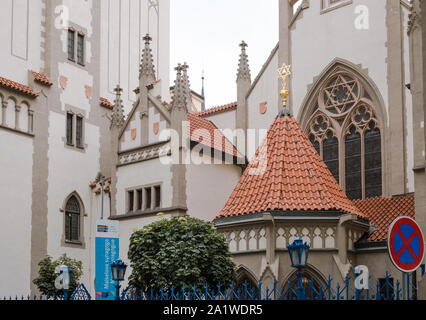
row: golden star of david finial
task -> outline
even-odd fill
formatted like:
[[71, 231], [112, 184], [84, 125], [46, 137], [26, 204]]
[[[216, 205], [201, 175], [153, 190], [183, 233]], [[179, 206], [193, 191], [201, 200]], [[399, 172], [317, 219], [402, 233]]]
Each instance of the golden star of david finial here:
[[286, 81], [287, 77], [291, 75], [291, 66], [289, 65], [283, 64], [282, 67], [281, 67], [278, 69], [279, 77], [282, 81], [282, 89], [280, 92], [280, 94], [283, 100], [283, 106], [286, 106], [287, 104], [287, 98], [289, 95], [289, 90], [287, 90], [287, 86]]

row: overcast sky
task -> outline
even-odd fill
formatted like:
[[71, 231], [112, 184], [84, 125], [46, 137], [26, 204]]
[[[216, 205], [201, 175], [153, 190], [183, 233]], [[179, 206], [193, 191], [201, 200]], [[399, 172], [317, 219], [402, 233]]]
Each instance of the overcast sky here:
[[225, 104], [236, 101], [236, 78], [240, 49], [239, 45], [243, 39], [248, 45], [247, 51], [251, 70], [252, 80], [254, 79], [278, 41], [278, 0], [171, 0], [171, 81], [172, 86], [176, 77], [174, 68], [179, 63], [187, 62], [189, 66], [189, 74], [192, 90], [201, 94], [201, 77], [203, 68], [205, 75], [206, 108]]

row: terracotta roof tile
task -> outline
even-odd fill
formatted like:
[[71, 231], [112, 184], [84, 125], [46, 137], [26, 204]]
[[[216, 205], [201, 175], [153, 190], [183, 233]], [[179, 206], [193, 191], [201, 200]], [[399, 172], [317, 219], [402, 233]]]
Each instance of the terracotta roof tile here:
[[101, 97], [100, 98], [100, 104], [101, 106], [111, 110], [113, 109], [113, 105], [108, 99]]
[[233, 102], [225, 105], [212, 108], [196, 113], [194, 114], [201, 117], [203, 117], [208, 116], [213, 114], [222, 112], [235, 110], [237, 107], [237, 102]]
[[29, 71], [33, 74], [34, 78], [34, 80], [40, 83], [45, 85], [50, 86], [53, 84], [48, 78], [45, 74], [39, 73], [32, 70]]
[[30, 96], [34, 98], [39, 96], [38, 95], [38, 94], [32, 90], [31, 89], [31, 88], [27, 86], [13, 81], [2, 77], [0, 77], [0, 86], [2, 86], [19, 92]]
[[291, 117], [277, 117], [268, 132], [267, 136], [258, 149], [254, 158], [247, 168], [227, 202], [217, 218], [263, 212], [275, 210], [286, 211], [340, 211], [346, 213], [354, 213], [361, 217], [365, 218], [364, 214], [353, 205], [334, 178], [295, 119]]
[[212, 122], [202, 118], [194, 114], [188, 113], [188, 120], [190, 123], [190, 137], [192, 141], [203, 144], [214, 149], [216, 149], [234, 156], [237, 157], [243, 157], [234, 146], [220, 131]]
[[401, 216], [408, 216], [414, 219], [415, 215], [415, 202], [414, 195], [407, 195], [402, 197], [388, 198], [373, 198], [362, 200], [353, 201], [354, 205], [358, 207], [368, 218], [370, 222], [377, 230], [372, 234], [368, 240], [374, 242], [387, 240], [388, 229], [391, 223], [397, 218]]

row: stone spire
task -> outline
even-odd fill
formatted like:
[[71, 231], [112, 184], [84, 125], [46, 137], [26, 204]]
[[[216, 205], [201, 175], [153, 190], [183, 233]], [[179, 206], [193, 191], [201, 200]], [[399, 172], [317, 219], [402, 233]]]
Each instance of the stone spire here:
[[182, 67], [182, 82], [183, 82], [186, 99], [186, 105], [189, 113], [190, 112], [194, 109], [193, 108], [192, 95], [190, 87], [190, 83], [188, 75], [188, 69], [189, 67], [186, 62], [185, 62]]
[[251, 75], [248, 60], [248, 56], [246, 53], [246, 47], [248, 46], [243, 40], [241, 44], [240, 43], [241, 51], [237, 76], [237, 81], [243, 80], [247, 80], [251, 83]]
[[125, 120], [123, 106], [122, 107], [121, 93], [123, 90], [118, 84], [117, 87], [113, 90], [116, 92], [116, 96], [112, 112], [111, 123], [111, 127], [115, 127], [120, 128], [124, 125]]
[[185, 103], [184, 92], [184, 88], [182, 76], [182, 65], [179, 63], [177, 67], [175, 68], [176, 74], [176, 79], [174, 82], [175, 84], [173, 92], [172, 105], [172, 109], [176, 108], [177, 107], [181, 108]]
[[152, 39], [149, 35], [148, 33], [143, 39], [145, 42], [145, 46], [142, 53], [142, 57], [140, 65], [140, 79], [145, 78], [147, 83], [145, 85], [156, 80], [154, 64], [153, 63], [153, 59], [152, 50], [150, 47], [150, 43]]
[[203, 99], [202, 105], [201, 107], [201, 111], [205, 111], [206, 108], [204, 107], [206, 106], [205, 103], [205, 97], [204, 82], [205, 78], [204, 75], [204, 71], [203, 69], [202, 76], [202, 88], [201, 95]]

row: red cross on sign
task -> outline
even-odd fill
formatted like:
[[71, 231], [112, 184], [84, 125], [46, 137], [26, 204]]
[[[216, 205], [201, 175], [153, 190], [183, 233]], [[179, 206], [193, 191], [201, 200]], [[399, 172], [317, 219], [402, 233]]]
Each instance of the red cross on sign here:
[[419, 226], [415, 221], [415, 220], [409, 217], [399, 217], [390, 225], [388, 233], [388, 249], [389, 255], [394, 265], [400, 270], [407, 273], [415, 271], [421, 264], [423, 260], [425, 246], [423, 234]]

